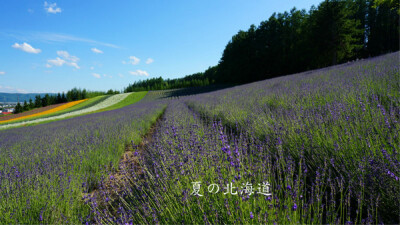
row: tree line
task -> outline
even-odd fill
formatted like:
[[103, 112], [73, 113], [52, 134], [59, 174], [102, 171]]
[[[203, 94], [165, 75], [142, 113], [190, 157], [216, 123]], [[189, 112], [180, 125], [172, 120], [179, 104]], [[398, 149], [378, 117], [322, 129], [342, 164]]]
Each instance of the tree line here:
[[185, 76], [184, 78], [172, 79], [165, 79], [165, 80], [161, 77], [137, 81], [132, 84], [128, 85], [124, 90], [124, 92], [135, 92], [140, 91], [159, 90], [163, 90], [181, 88], [207, 86], [216, 82], [212, 79], [213, 75], [211, 75], [215, 69], [211, 67], [204, 72], [197, 73], [190, 75]]
[[55, 104], [65, 103], [94, 97], [101, 95], [110, 94], [117, 94], [120, 92], [116, 91], [110, 90], [106, 92], [98, 91], [88, 91], [84, 89], [73, 88], [65, 93], [64, 92], [55, 94], [54, 95], [46, 94], [42, 96], [40, 95], [36, 95], [34, 100], [30, 99], [28, 102], [24, 100], [23, 106], [18, 102], [14, 110], [15, 114], [31, 110], [31, 109], [43, 107]]
[[226, 46], [218, 65], [211, 67], [204, 72], [191, 75], [179, 79], [165, 80], [161, 78], [154, 78], [133, 83], [126, 88], [125, 92], [144, 90], [157, 90], [207, 85], [212, 83], [227, 84], [241, 84], [308, 70], [325, 67], [357, 59], [375, 56], [399, 50], [399, 2], [391, 0], [325, 0], [316, 7], [312, 6], [309, 11], [294, 8], [288, 12], [272, 14], [269, 19], [261, 22], [259, 26], [251, 25], [247, 31], [240, 31], [232, 37]]
[[267, 20], [262, 22], [258, 27], [252, 26], [246, 31], [239, 31], [226, 46], [218, 66], [218, 82], [224, 82], [245, 83], [298, 72], [334, 65], [356, 59], [374, 56], [399, 50], [399, 22], [398, 5], [392, 1], [384, 1], [376, 2], [372, 0], [326, 0], [317, 7], [312, 6], [309, 11], [293, 9], [289, 12], [274, 14]]

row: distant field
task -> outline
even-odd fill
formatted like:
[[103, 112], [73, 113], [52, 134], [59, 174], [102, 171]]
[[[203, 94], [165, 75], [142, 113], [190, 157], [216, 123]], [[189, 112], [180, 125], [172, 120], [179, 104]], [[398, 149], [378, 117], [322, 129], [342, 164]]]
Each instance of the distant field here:
[[55, 114], [50, 116], [45, 115], [45, 116], [27, 120], [17, 121], [16, 122], [2, 125], [0, 125], [0, 129], [4, 129], [21, 126], [32, 125], [70, 118], [77, 116], [81, 116], [87, 114], [91, 114], [91, 113], [120, 108], [134, 103], [138, 101], [145, 96], [147, 92], [139, 92], [137, 93], [129, 93], [113, 95], [109, 97], [101, 96], [96, 97], [91, 100], [87, 103], [82, 105], [78, 104], [75, 108], [61, 112], [55, 112]]
[[24, 118], [16, 121], [4, 123], [7, 124], [16, 123], [20, 122], [31, 121], [41, 118], [47, 118], [57, 116], [70, 112], [76, 111], [78, 110], [87, 108], [99, 103], [100, 102], [111, 96], [96, 96], [98, 97], [91, 98], [84, 101], [82, 101], [78, 104], [72, 106], [59, 111], [40, 115], [32, 115], [32, 116], [28, 118]]
[[95, 112], [99, 112], [113, 110], [121, 108], [135, 103], [139, 101], [144, 97], [146, 96], [147, 92], [148, 91], [143, 91], [141, 92], [137, 92], [129, 94], [126, 98], [119, 102], [115, 104], [105, 108], [101, 109]]
[[45, 108], [47, 107], [44, 107], [38, 108], [37, 112], [33, 112], [29, 113], [31, 111], [27, 111], [26, 114], [22, 113], [17, 114], [13, 114], [17, 117], [13, 118], [12, 118], [2, 121], [0, 121], [0, 123], [7, 123], [15, 121], [18, 121], [35, 117], [40, 116], [44, 116], [64, 110], [81, 103], [87, 100], [88, 99], [84, 99], [84, 100], [73, 101], [71, 102], [60, 104], [54, 105], [57, 107], [50, 107], [46, 109]]
[[62, 104], [57, 104], [44, 107], [34, 109], [21, 113], [17, 114], [1, 115], [2, 116], [0, 119], [0, 123], [6, 120], [18, 118], [25, 116], [26, 116], [39, 113], [50, 110], [54, 108], [55, 108], [67, 103], [60, 103]]

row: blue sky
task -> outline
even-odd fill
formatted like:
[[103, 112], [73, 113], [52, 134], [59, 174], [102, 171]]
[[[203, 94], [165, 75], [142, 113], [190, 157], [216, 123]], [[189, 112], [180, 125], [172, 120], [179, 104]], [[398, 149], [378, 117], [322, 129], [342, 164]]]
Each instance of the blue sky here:
[[309, 10], [312, 5], [318, 5], [319, 1], [314, 0], [306, 1], [282, 0], [277, 1], [259, 0], [184, 0], [180, 1], [128, 0], [120, 1], [98, 0], [65, 0], [49, 1], [27, 0], [2, 0], [0, 10], [0, 92], [61, 92], [77, 87], [93, 90], [106, 90], [110, 89], [121, 90], [129, 84], [139, 80], [161, 76], [165, 78], [176, 78], [202, 71], [217, 64], [226, 45], [233, 35], [240, 30], [247, 30], [251, 24], [259, 25], [261, 21], [267, 20], [275, 12], [289, 11], [292, 7]]

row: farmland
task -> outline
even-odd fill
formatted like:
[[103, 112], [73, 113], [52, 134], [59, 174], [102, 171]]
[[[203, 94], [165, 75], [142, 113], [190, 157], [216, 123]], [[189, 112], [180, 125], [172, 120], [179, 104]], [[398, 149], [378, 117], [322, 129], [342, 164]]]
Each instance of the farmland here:
[[1, 121], [0, 123], [8, 123], [14, 121], [26, 120], [26, 119], [35, 117], [46, 116], [53, 113], [65, 110], [85, 101], [86, 100], [78, 100], [80, 101], [75, 101], [63, 104], [47, 107], [43, 107], [39, 109], [35, 110], [32, 110], [32, 112], [26, 112], [22, 114], [15, 114], [9, 119]]
[[[30, 115], [26, 120], [23, 116], [19, 121], [17, 117], [15, 123], [8, 123], [1, 126], [0, 125], [0, 129], [4, 129], [8, 128], [21, 126], [40, 123], [53, 121], [87, 114], [95, 112], [105, 111], [120, 108], [138, 101], [145, 96], [146, 92], [140, 92], [136, 93], [129, 93], [121, 94], [110, 96], [99, 96], [89, 100], [86, 102], [81, 100], [81, 101], [72, 102], [48, 111], [42, 112], [44, 113]], [[55, 110], [60, 107], [59, 111]]]
[[0, 223], [57, 223], [69, 221], [75, 223], [79, 222], [83, 215], [87, 215], [89, 211], [81, 202], [82, 193], [88, 192], [94, 188], [108, 170], [118, 164], [118, 160], [125, 149], [125, 144], [132, 140], [139, 142], [141, 137], [162, 112], [165, 106], [161, 103], [154, 102], [133, 105], [112, 111], [108, 111], [30, 127], [17, 128], [1, 132], [1, 151], [0, 208], [1, 212]]
[[[81, 115], [96, 107], [95, 113], [72, 118], [65, 116], [58, 121], [34, 126], [0, 130], [0, 223], [41, 223], [48, 224], [63, 223], [174, 224], [181, 223], [238, 224], [339, 223], [399, 223], [400, 169], [399, 155], [400, 141], [400, 74], [398, 60], [399, 51], [388, 55], [214, 91], [194, 92], [179, 90], [142, 92], [135, 96], [119, 95], [118, 101], [110, 97], [95, 104], [79, 110]], [[130, 161], [120, 161], [126, 150], [132, 151]]]
[[[153, 141], [144, 148], [138, 166], [142, 169], [132, 168], [124, 171], [127, 177], [123, 184], [124, 189], [116, 198], [113, 189], [105, 184], [101, 196], [103, 200], [92, 199], [92, 208], [96, 222], [101, 223], [218, 223], [277, 223], [281, 224], [294, 223], [398, 223], [400, 195], [399, 176], [400, 171], [399, 154], [400, 77], [397, 52], [386, 56], [244, 85], [218, 91], [171, 100], [166, 110], [163, 121], [153, 137]], [[266, 196], [259, 188], [268, 182], [272, 195]], [[119, 206], [118, 210], [113, 211], [97, 202], [105, 202]], [[252, 183], [254, 193], [248, 190]], [[195, 182], [199, 185], [196, 193]], [[109, 180], [116, 179], [112, 175]]]

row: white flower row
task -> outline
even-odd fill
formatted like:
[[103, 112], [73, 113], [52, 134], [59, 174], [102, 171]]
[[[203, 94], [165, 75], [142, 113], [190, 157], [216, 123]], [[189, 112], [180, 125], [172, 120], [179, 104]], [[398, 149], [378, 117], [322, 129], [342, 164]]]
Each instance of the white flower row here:
[[106, 99], [91, 107], [71, 112], [56, 116], [44, 118], [28, 121], [3, 125], [0, 125], [0, 129], [6, 128], [15, 127], [27, 124], [31, 124], [45, 121], [61, 119], [73, 116], [75, 116], [95, 111], [106, 108], [115, 104], [125, 99], [128, 95], [133, 94], [131, 93], [124, 93], [122, 94], [117, 94], [110, 97]]

